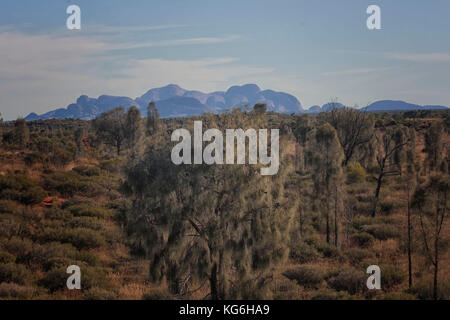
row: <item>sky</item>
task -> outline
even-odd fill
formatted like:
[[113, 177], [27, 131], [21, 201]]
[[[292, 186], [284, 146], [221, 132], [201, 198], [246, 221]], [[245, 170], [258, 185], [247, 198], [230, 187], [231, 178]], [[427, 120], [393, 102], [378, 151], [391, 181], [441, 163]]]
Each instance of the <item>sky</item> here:
[[[412, 103], [450, 106], [450, 1], [446, 0], [341, 0], [229, 0], [225, 1], [209, 0], [72, 0], [1, 0], [0, 5], [0, 112], [6, 121], [25, 116], [32, 112], [41, 113], [68, 105], [84, 94], [94, 97], [104, 94], [137, 97], [145, 93], [148, 89], [174, 83], [188, 90], [213, 91], [224, 91], [233, 85], [254, 83], [263, 88], [294, 94], [305, 108], [326, 103], [333, 99], [350, 106], [363, 106], [381, 99], [405, 100]], [[81, 8], [81, 30], [68, 30], [66, 7], [75, 4]], [[368, 30], [366, 9], [370, 5], [378, 5], [381, 9], [381, 30]]]

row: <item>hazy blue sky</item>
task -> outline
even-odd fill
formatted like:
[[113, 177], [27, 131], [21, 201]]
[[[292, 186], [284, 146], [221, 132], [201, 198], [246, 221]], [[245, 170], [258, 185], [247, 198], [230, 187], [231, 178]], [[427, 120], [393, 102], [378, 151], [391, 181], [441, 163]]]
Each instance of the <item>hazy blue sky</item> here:
[[[104, 0], [65, 1], [61, 0], [0, 0], [0, 111], [6, 120], [34, 112], [41, 113], [57, 107], [65, 107], [83, 93], [96, 98], [100, 94], [124, 95], [135, 98], [150, 88], [175, 83], [187, 89], [204, 91], [225, 90], [233, 84], [256, 83], [263, 89], [274, 89], [294, 94], [306, 109], [315, 104], [321, 105], [336, 97], [344, 104], [361, 106], [379, 99], [399, 99], [420, 104], [441, 104], [450, 106], [450, 0], [374, 0], [320, 1], [280, 0], [276, 1], [260, 0], [190, 0], [134, 1]], [[366, 8], [371, 4], [380, 5], [382, 12], [382, 30], [369, 31], [366, 27]], [[82, 30], [66, 30], [66, 7], [71, 4], [80, 5], [82, 15]]]

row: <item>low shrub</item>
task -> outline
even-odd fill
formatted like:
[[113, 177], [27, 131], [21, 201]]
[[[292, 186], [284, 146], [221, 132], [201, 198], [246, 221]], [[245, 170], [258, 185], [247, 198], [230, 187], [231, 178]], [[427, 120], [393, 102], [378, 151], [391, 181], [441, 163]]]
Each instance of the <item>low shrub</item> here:
[[17, 205], [13, 202], [15, 201], [7, 200], [0, 200], [0, 213], [14, 213], [17, 208]]
[[[107, 280], [106, 273], [104, 269], [100, 268], [92, 267], [84, 265], [80, 265], [81, 275], [81, 286], [84, 290], [88, 290], [94, 287], [109, 289], [112, 287]], [[43, 278], [38, 281], [39, 285], [43, 286], [52, 292], [54, 292], [66, 288], [66, 284], [68, 276], [66, 272], [68, 266], [59, 266], [61, 267], [56, 267], [47, 272]]]
[[13, 263], [15, 262], [16, 258], [15, 256], [5, 251], [0, 250], [0, 264], [4, 264]]
[[121, 199], [113, 201], [112, 201], [108, 203], [107, 208], [113, 210], [114, 214], [114, 220], [121, 224], [125, 224], [127, 220], [127, 216], [130, 211], [130, 209], [132, 205], [131, 201], [128, 199]]
[[363, 260], [368, 259], [374, 258], [374, 253], [369, 250], [365, 250], [360, 248], [351, 248], [345, 252], [345, 254], [348, 260], [352, 265], [356, 265], [360, 264]]
[[290, 252], [290, 258], [300, 263], [306, 263], [314, 261], [318, 259], [319, 258], [319, 254], [315, 248], [314, 247], [302, 242], [298, 243], [296, 243], [291, 247]]
[[117, 298], [117, 292], [106, 289], [95, 287], [94, 287], [84, 292], [82, 298], [85, 300], [113, 300]]
[[102, 191], [102, 189], [88, 177], [84, 177], [79, 175], [73, 171], [67, 172], [56, 172], [51, 174], [46, 177], [44, 181], [44, 185], [47, 190], [55, 191], [59, 193], [64, 197], [71, 197], [76, 194], [80, 194], [90, 196], [94, 196], [100, 194]]
[[27, 259], [27, 255], [32, 251], [33, 243], [31, 240], [24, 238], [24, 239], [17, 237], [13, 237], [5, 242], [3, 246], [4, 250], [5, 250], [11, 254], [13, 254], [16, 256], [17, 262], [25, 262]]
[[315, 288], [320, 285], [324, 278], [324, 275], [322, 271], [314, 267], [304, 265], [306, 266], [300, 266], [294, 269], [288, 270], [283, 273], [285, 277], [291, 280], [294, 280], [300, 285], [307, 288]]
[[350, 207], [355, 214], [358, 215], [368, 215], [371, 213], [372, 209], [372, 204], [369, 202], [365, 202], [355, 201], [350, 204]]
[[401, 284], [406, 279], [406, 275], [404, 271], [400, 267], [388, 264], [382, 264], [380, 266], [382, 281], [382, 287], [385, 291], [385, 289], [390, 289], [396, 286]]
[[347, 164], [347, 182], [348, 184], [365, 182], [366, 178], [366, 174], [365, 170], [361, 165], [360, 163], [354, 163], [352, 162]]
[[360, 194], [355, 197], [357, 201], [362, 202], [368, 203], [372, 204], [373, 199], [373, 195], [371, 194]]
[[327, 282], [330, 287], [338, 291], [346, 291], [353, 295], [362, 292], [366, 286], [367, 275], [363, 271], [352, 269], [345, 269], [340, 271], [332, 273], [330, 277], [328, 278]]
[[[430, 300], [434, 299], [433, 292], [433, 281], [429, 281], [423, 280], [412, 287], [410, 291], [411, 293], [416, 295], [422, 300]], [[443, 281], [439, 281], [438, 286], [438, 300], [450, 300], [450, 280], [447, 279]]]
[[352, 224], [352, 226], [356, 231], [361, 232], [363, 231], [364, 226], [373, 224], [375, 221], [373, 218], [364, 216], [360, 216], [353, 219]]
[[106, 243], [103, 237], [99, 232], [85, 228], [63, 229], [48, 228], [48, 229], [43, 230], [40, 236], [40, 240], [44, 242], [53, 241], [58, 241], [64, 243], [69, 243], [79, 249], [84, 249], [97, 248], [106, 244]]
[[298, 287], [296, 281], [285, 278], [281, 278], [274, 282], [275, 286], [273, 289], [274, 293], [274, 299], [277, 300], [290, 300], [294, 299]]
[[0, 234], [1, 236], [6, 238], [7, 239], [21, 235], [28, 232], [29, 230], [22, 222], [20, 218], [17, 216], [12, 215], [8, 214], [4, 214], [0, 215]]
[[63, 167], [67, 165], [72, 161], [74, 160], [74, 155], [73, 153], [68, 151], [61, 148], [55, 148], [51, 154], [50, 155], [49, 159], [53, 165], [54, 164], [56, 166]]
[[246, 279], [239, 281], [236, 285], [230, 288], [229, 297], [234, 300], [269, 300], [273, 299], [273, 293], [270, 289], [270, 285], [266, 279], [262, 279], [256, 280], [253, 278], [246, 278]]
[[106, 245], [106, 243], [102, 235], [95, 231], [89, 229], [83, 228], [74, 228], [76, 229], [68, 230], [65, 234], [67, 242], [69, 242], [79, 249], [86, 249], [97, 248]]
[[28, 284], [32, 277], [31, 273], [24, 265], [13, 263], [8, 263], [6, 264], [0, 264], [0, 282], [12, 282], [17, 284], [22, 285]]
[[72, 228], [85, 228], [94, 230], [98, 231], [104, 229], [105, 222], [95, 217], [83, 216], [79, 216], [81, 217], [75, 217], [70, 221], [68, 225]]
[[379, 202], [379, 204], [380, 212], [387, 215], [392, 213], [395, 207], [395, 203], [392, 201], [387, 200], [383, 200]]
[[27, 286], [22, 286], [14, 283], [10, 283], [4, 282], [0, 284], [0, 299], [19, 299], [23, 300], [27, 299], [28, 300], [32, 298], [34, 294], [35, 290], [34, 288]]
[[115, 289], [111, 281], [110, 282], [107, 276], [108, 274], [108, 269], [100, 267], [84, 266], [86, 267], [81, 267], [82, 277], [82, 287], [85, 289], [96, 288], [100, 288], [107, 289], [111, 291]]
[[84, 206], [93, 207], [98, 206], [98, 202], [91, 198], [75, 195], [64, 202], [61, 206], [62, 209], [66, 209], [73, 206]]
[[311, 300], [346, 300], [351, 299], [351, 297], [347, 292], [343, 291], [337, 291], [330, 289], [326, 289], [320, 291], [313, 296], [312, 296]]
[[349, 185], [347, 192], [348, 194], [352, 195], [363, 194], [367, 194], [372, 192], [370, 185], [369, 185], [366, 183], [356, 183]]
[[352, 235], [351, 239], [352, 243], [364, 248], [370, 247], [373, 243], [375, 239], [372, 235], [366, 232], [362, 232]]
[[317, 248], [317, 247], [319, 243], [320, 242], [321, 242], [320, 238], [317, 236], [312, 236], [305, 239], [305, 244], [306, 244], [315, 248]]
[[155, 289], [150, 289], [148, 292], [143, 295], [142, 299], [145, 300], [169, 300], [173, 299], [172, 295], [166, 289], [154, 288]]
[[47, 272], [43, 278], [38, 281], [38, 285], [42, 286], [46, 288], [52, 293], [58, 290], [63, 289], [66, 287], [67, 277], [68, 279], [68, 274], [66, 273], [67, 267], [57, 267], [59, 268], [54, 268]]
[[335, 246], [327, 243], [325, 242], [320, 242], [316, 245], [318, 251], [323, 254], [324, 257], [329, 258], [337, 258], [342, 256], [341, 250]]
[[365, 227], [369, 225], [384, 224], [393, 225], [397, 225], [398, 221], [391, 217], [383, 216], [374, 217], [361, 216], [360, 217], [354, 218], [352, 222], [352, 225], [354, 229], [360, 232], [365, 231]]
[[13, 200], [18, 201], [26, 205], [31, 205], [39, 203], [47, 196], [47, 192], [39, 186], [33, 181], [26, 177], [21, 175], [5, 176], [0, 175], [0, 199]]
[[81, 250], [83, 251], [78, 251], [75, 257], [76, 259], [77, 260], [82, 261], [89, 265], [90, 266], [99, 266], [101, 263], [100, 258], [97, 256], [87, 251]]
[[77, 206], [72, 206], [67, 208], [73, 215], [78, 217], [81, 216], [94, 217], [106, 219], [110, 217], [112, 217], [113, 214], [111, 210], [101, 208], [97, 208], [88, 206], [80, 205], [75, 205]]
[[366, 232], [370, 234], [375, 238], [379, 240], [386, 240], [390, 238], [396, 238], [400, 237], [400, 232], [398, 227], [394, 225], [390, 224], [374, 224], [376, 225], [365, 226], [364, 229]]
[[78, 175], [74, 172], [56, 172], [47, 176], [44, 181], [44, 186], [47, 190], [56, 191], [62, 195], [66, 197], [70, 197], [83, 188], [83, 185], [80, 180]]
[[67, 221], [71, 220], [72, 217], [71, 214], [66, 211], [56, 207], [52, 207], [45, 210], [45, 217], [50, 220], [60, 220]]
[[80, 175], [91, 177], [92, 176], [99, 176], [101, 172], [101, 169], [97, 167], [89, 166], [78, 166], [71, 169]]
[[43, 163], [45, 160], [45, 156], [39, 153], [29, 153], [31, 154], [27, 154], [24, 158], [24, 162], [26, 166], [31, 167], [36, 164], [39, 163]]
[[62, 268], [66, 268], [71, 265], [76, 264], [76, 261], [73, 260], [68, 258], [62, 257], [50, 257], [52, 258], [48, 258], [43, 264], [44, 271], [48, 271], [53, 269]]
[[121, 169], [123, 164], [121, 160], [119, 159], [112, 159], [108, 160], [105, 160], [101, 161], [99, 165], [101, 169], [108, 171], [112, 173], [119, 173]]
[[385, 300], [417, 300], [417, 296], [414, 295], [409, 293], [403, 292], [396, 292], [392, 293], [388, 293], [384, 295], [382, 299]]
[[41, 244], [34, 244], [31, 252], [28, 256], [28, 262], [34, 264], [38, 264], [45, 267], [47, 270], [51, 268], [52, 263], [48, 262], [53, 259], [58, 258], [75, 259], [77, 253], [77, 249], [72, 245], [68, 243], [63, 244], [58, 242], [51, 242], [40, 245]]

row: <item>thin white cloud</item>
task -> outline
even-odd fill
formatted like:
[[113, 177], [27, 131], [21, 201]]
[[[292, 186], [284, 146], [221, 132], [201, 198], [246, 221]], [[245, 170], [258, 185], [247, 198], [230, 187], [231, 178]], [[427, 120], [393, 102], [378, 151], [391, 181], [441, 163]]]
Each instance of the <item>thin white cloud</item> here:
[[450, 62], [450, 54], [448, 53], [390, 53], [386, 55], [394, 59], [407, 61], [427, 63], [429, 62], [432, 63], [437, 62], [435, 63]]
[[110, 45], [79, 36], [61, 38], [61, 37], [56, 38], [49, 35], [28, 35], [17, 32], [0, 32], [0, 80], [27, 80], [44, 77], [48, 73], [55, 73], [65, 72], [69, 75], [73, 66], [82, 64], [92, 55], [104, 53], [108, 49]]
[[[236, 63], [238, 59], [226, 58], [210, 58], [194, 60], [177, 60], [153, 59], [137, 60], [132, 67], [128, 68], [126, 72], [133, 79], [132, 82], [136, 84], [143, 83], [146, 90], [151, 87], [162, 85], [169, 83], [176, 83], [186, 88], [200, 88], [207, 91], [223, 90], [234, 81], [245, 82], [256, 77], [267, 76], [274, 72], [274, 68], [266, 68], [246, 66]], [[158, 75], [156, 77], [149, 75]]]
[[239, 36], [227, 36], [225, 37], [201, 37], [193, 38], [177, 39], [157, 41], [151, 41], [139, 43], [122, 43], [114, 45], [111, 45], [111, 49], [120, 49], [127, 50], [140, 48], [153, 47], [183, 46], [186, 45], [203, 45], [223, 43], [231, 42], [235, 40], [239, 39]]
[[337, 71], [325, 72], [321, 73], [322, 76], [346, 76], [351, 75], [368, 74], [380, 72], [385, 71], [392, 69], [393, 68], [388, 67], [384, 67], [382, 68], [360, 68], [344, 70]]
[[421, 63], [441, 63], [450, 62], [450, 53], [444, 52], [419, 53], [409, 52], [374, 52], [355, 50], [336, 50], [335, 52], [339, 54], [364, 55], [368, 55], [378, 57], [383, 57], [391, 59]]
[[169, 24], [165, 25], [141, 26], [118, 26], [96, 25], [83, 25], [82, 28], [83, 32], [96, 33], [116, 33], [137, 32], [141, 32], [152, 31], [163, 30], [188, 27], [187, 25], [179, 24]]

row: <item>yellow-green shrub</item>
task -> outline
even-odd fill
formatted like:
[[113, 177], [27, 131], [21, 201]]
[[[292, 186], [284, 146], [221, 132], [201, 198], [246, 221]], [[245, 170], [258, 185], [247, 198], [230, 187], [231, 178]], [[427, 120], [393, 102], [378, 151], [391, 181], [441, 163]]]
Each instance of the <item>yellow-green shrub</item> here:
[[352, 183], [360, 183], [365, 181], [366, 179], [366, 173], [365, 169], [361, 166], [361, 164], [357, 162], [352, 162], [347, 164], [347, 183], [351, 184]]

